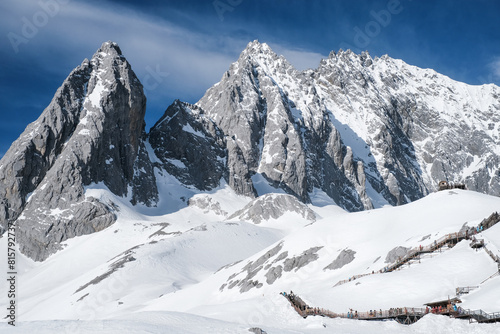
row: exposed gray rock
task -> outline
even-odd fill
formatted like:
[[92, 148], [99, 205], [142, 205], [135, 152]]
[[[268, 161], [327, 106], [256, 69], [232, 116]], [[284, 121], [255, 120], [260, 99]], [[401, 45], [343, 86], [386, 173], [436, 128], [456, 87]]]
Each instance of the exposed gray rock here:
[[[316, 70], [297, 71], [282, 57], [277, 56], [267, 45], [256, 41], [249, 44], [237, 60], [223, 76], [220, 82], [208, 90], [198, 104], [229, 139], [227, 143], [229, 183], [238, 193], [255, 194], [251, 177], [258, 172], [273, 185], [281, 188], [305, 202], [309, 201], [309, 193], [315, 188], [325, 191], [336, 203], [350, 211], [362, 210], [386, 204], [399, 205], [418, 199], [434, 190], [439, 180], [462, 181], [471, 189], [496, 195], [500, 194], [500, 161], [494, 149], [499, 146], [500, 122], [500, 88], [495, 86], [474, 87], [455, 82], [430, 70], [419, 69], [387, 56], [372, 59], [367, 52], [357, 55], [350, 51], [332, 52], [328, 59], [323, 59]], [[367, 194], [369, 187], [380, 195]]]
[[288, 256], [288, 251], [285, 251], [283, 252], [277, 256], [275, 260], [272, 262], [275, 263], [281, 261], [287, 258]]
[[225, 217], [229, 214], [228, 213], [222, 209], [220, 203], [208, 195], [199, 195], [189, 199], [188, 204], [188, 206], [192, 206], [200, 208], [205, 213], [213, 212], [214, 213]]
[[283, 242], [279, 243], [279, 244], [268, 251], [263, 255], [253, 262], [251, 260], [243, 269], [243, 271], [248, 271], [246, 272], [250, 273], [254, 272], [257, 268], [262, 268], [262, 265], [267, 262], [270, 258], [274, 257], [275, 255], [279, 253], [283, 246]]
[[276, 279], [280, 278], [282, 274], [283, 268], [281, 265], [279, 265], [275, 267], [271, 267], [265, 276], [266, 276], [266, 283], [270, 285], [274, 283], [276, 280]]
[[[20, 252], [35, 260], [43, 260], [60, 247], [60, 243], [69, 238], [102, 230], [115, 222], [114, 208], [96, 199], [85, 195], [85, 187], [92, 184], [101, 183], [118, 196], [130, 195], [134, 203], [142, 202], [152, 206], [157, 198], [156, 184], [149, 159], [142, 143], [145, 125], [144, 118], [146, 99], [141, 85], [116, 43], [107, 42], [98, 50], [90, 61], [86, 60], [72, 72], [57, 91], [52, 101], [36, 122], [31, 123], [11, 147], [0, 162], [0, 222], [3, 227], [8, 220], [17, 220], [17, 236]], [[128, 187], [132, 185], [132, 194], [128, 194]]]
[[400, 258], [402, 258], [407, 255], [411, 248], [407, 248], [402, 246], [397, 246], [388, 253], [385, 260], [385, 263], [393, 263]]
[[153, 165], [146, 149], [144, 142], [147, 139], [143, 131], [143, 140], [140, 141], [139, 145], [137, 158], [134, 164], [134, 176], [131, 182], [132, 188], [132, 194], [131, 203], [135, 205], [141, 203], [147, 206], [155, 206], [159, 199], [159, 197]]
[[133, 251], [143, 245], [138, 245], [124, 252], [113, 259], [117, 259], [109, 266], [109, 269], [103, 274], [96, 277], [87, 283], [77, 289], [74, 293], [75, 294], [85, 289], [91, 285], [96, 285], [114, 273], [119, 269], [124, 267], [126, 263], [131, 262], [136, 260], [132, 255], [136, 253]]
[[324, 269], [332, 270], [339, 269], [348, 264], [352, 262], [355, 258], [355, 256], [356, 252], [352, 250], [348, 249], [346, 249], [341, 251], [337, 258], [330, 264], [326, 267]]
[[247, 281], [242, 282], [240, 290], [241, 293], [247, 292], [253, 288], [257, 288], [258, 289], [262, 287], [264, 285], [258, 281], [249, 280], [245, 280]]
[[[255, 287], [259, 288], [264, 285], [256, 280], [252, 280], [264, 267], [264, 266], [271, 258], [275, 256], [279, 253], [283, 246], [283, 242], [281, 242], [256, 260], [248, 262], [242, 269], [241, 273], [236, 273], [232, 275], [227, 279], [228, 283], [220, 287], [221, 292], [226, 286], [231, 289], [237, 286], [240, 287], [240, 293], [246, 292]], [[246, 276], [239, 280], [233, 281], [234, 278], [240, 275], [246, 275]]]
[[317, 260], [320, 257], [316, 253], [323, 247], [321, 246], [319, 247], [313, 247], [303, 252], [301, 255], [286, 259], [284, 263], [284, 271], [288, 272], [294, 269], [296, 271], [312, 262]]
[[259, 328], [255, 327], [251, 328], [250, 327], [249, 331], [255, 334], [267, 334], [267, 332]]
[[[421, 242], [431, 238], [431, 234], [430, 234], [423, 236], [421, 240], [418, 241]], [[467, 228], [466, 224], [464, 224], [459, 232], [461, 232], [465, 230], [466, 228], [467, 230]]]
[[162, 163], [159, 167], [164, 169], [185, 184], [194, 186], [201, 190], [209, 190], [219, 185], [220, 180], [225, 176], [226, 155], [223, 135], [214, 122], [205, 116], [201, 108], [176, 100], [166, 111], [162, 117], [152, 128], [149, 135], [149, 142], [156, 156]]
[[235, 219], [235, 218], [246, 221], [251, 221], [256, 224], [257, 224], [270, 219], [277, 219], [288, 212], [293, 212], [298, 214], [304, 219], [312, 222], [316, 221], [316, 214], [306, 205], [297, 200], [294, 196], [283, 194], [266, 194], [252, 201], [243, 208], [232, 214], [228, 219]]

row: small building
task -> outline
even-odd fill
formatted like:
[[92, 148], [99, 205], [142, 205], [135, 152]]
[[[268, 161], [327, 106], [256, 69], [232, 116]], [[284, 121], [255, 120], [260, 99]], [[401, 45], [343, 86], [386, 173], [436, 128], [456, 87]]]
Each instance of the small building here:
[[444, 190], [449, 189], [449, 185], [447, 181], [440, 181], [439, 184], [439, 191], [440, 191]]
[[438, 184], [438, 191], [440, 191], [450, 189], [460, 189], [465, 190], [467, 189], [465, 184], [463, 183], [457, 183], [445, 181], [440, 181]]
[[451, 311], [453, 305], [463, 302], [458, 298], [456, 297], [452, 297], [454, 298], [449, 298], [444, 300], [432, 302], [424, 304], [432, 309], [433, 308], [437, 308], [441, 307], [442, 310], [441, 313], [446, 313]]

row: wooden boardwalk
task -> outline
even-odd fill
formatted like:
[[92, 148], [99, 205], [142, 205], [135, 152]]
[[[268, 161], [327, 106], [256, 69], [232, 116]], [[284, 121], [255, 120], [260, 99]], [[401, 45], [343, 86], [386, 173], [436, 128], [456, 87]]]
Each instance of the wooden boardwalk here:
[[280, 293], [286, 298], [297, 313], [304, 318], [311, 316], [319, 316], [333, 318], [342, 318], [358, 320], [373, 321], [379, 321], [394, 320], [402, 324], [411, 324], [417, 321], [431, 310], [427, 308], [411, 308], [407, 307], [397, 308], [392, 308], [388, 310], [374, 310], [363, 312], [352, 311], [345, 313], [336, 313], [323, 308], [313, 307], [308, 305], [298, 296], [292, 293], [288, 294]]
[[432, 308], [428, 307], [424, 308], [407, 307], [397, 308], [392, 308], [388, 310], [372, 310], [365, 312], [360, 312], [351, 310], [346, 313], [336, 313], [326, 309], [317, 307], [312, 307], [308, 305], [298, 296], [292, 293], [289, 294], [281, 293], [290, 303], [293, 308], [301, 317], [306, 318], [309, 316], [319, 316], [333, 318], [343, 318], [356, 320], [373, 321], [386, 321], [391, 320], [403, 324], [409, 325], [416, 322], [429, 313], [452, 317], [453, 318], [470, 320], [468, 322], [489, 323], [500, 322], [500, 312], [488, 313], [482, 310], [465, 310], [459, 307], [455, 311], [452, 307], [436, 308]]
[[394, 271], [400, 268], [411, 261], [419, 259], [421, 255], [433, 253], [439, 250], [440, 251], [444, 246], [452, 247], [463, 240], [471, 240], [470, 247], [475, 249], [484, 248], [486, 252], [493, 260], [499, 264], [499, 273], [500, 271], [500, 256], [497, 256], [487, 249], [483, 239], [476, 239], [473, 231], [483, 231], [488, 229], [496, 224], [500, 221], [500, 214], [495, 212], [483, 220], [478, 226], [467, 231], [458, 232], [447, 234], [428, 245], [416, 247], [410, 250], [404, 257], [400, 258], [394, 263], [374, 272], [356, 275], [351, 276], [349, 279], [339, 281], [333, 286], [335, 287], [369, 275], [386, 273]]
[[468, 322], [489, 323], [500, 322], [500, 312], [489, 313], [485, 312], [482, 310], [462, 310], [459, 312], [457, 312], [451, 316], [461, 319], [467, 319], [470, 321]]
[[[429, 313], [439, 314], [460, 319], [467, 319], [471, 322], [485, 323], [500, 322], [500, 312], [488, 313], [482, 310], [465, 310], [459, 307], [453, 307], [448, 299], [449, 307], [439, 308], [413, 308], [415, 307], [392, 308], [388, 310], [372, 310], [368, 312], [359, 312], [350, 310], [348, 313], [336, 313], [326, 309], [309, 306], [298, 296], [291, 292], [290, 294], [280, 293], [287, 299], [298, 314], [304, 318], [311, 316], [320, 316], [332, 318], [342, 318], [371, 321], [380, 321], [393, 320], [403, 324], [410, 324], [414, 323]], [[487, 253], [499, 266], [499, 271], [495, 273], [479, 284], [481, 284], [492, 278], [500, 275], [500, 257], [488, 250], [483, 239], [476, 239], [471, 231], [476, 230], [481, 232], [500, 222], [500, 215], [496, 212], [484, 219], [476, 228], [465, 231], [448, 234], [426, 246], [420, 246], [410, 250], [406, 255], [394, 263], [376, 272], [357, 275], [352, 276], [350, 279], [339, 281], [335, 286], [341, 285], [368, 275], [386, 273], [396, 270], [413, 259], [417, 259], [421, 254], [432, 253], [446, 246], [452, 247], [461, 241], [466, 239], [471, 240], [470, 247], [475, 249], [480, 248], [484, 248]], [[457, 287], [457, 296], [461, 294], [468, 293], [479, 286]]]

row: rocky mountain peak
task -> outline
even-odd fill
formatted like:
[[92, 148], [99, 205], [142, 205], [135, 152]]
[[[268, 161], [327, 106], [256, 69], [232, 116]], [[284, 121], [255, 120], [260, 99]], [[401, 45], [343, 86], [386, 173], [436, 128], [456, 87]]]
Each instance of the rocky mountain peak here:
[[106, 43], [105, 41], [97, 51], [96, 54], [98, 54], [102, 52], [108, 54], [115, 54], [119, 56], [122, 56], [122, 52], [118, 44], [112, 41], [107, 41]]
[[230, 71], [234, 73], [243, 69], [250, 69], [252, 73], [256, 75], [258, 73], [257, 69], [260, 68], [261, 72], [266, 73], [269, 75], [273, 75], [279, 72], [295, 71], [292, 66], [284, 57], [277, 54], [265, 43], [261, 43], [256, 40], [249, 43], [245, 49], [242, 52], [237, 62], [230, 67]]
[[[497, 188], [489, 181], [480, 187], [469, 173], [469, 168], [496, 166], [493, 142], [499, 142], [494, 124], [485, 129], [478, 118], [496, 119], [492, 110], [498, 110], [498, 87], [487, 92], [482, 88], [467, 87], [433, 71], [419, 68], [386, 56], [372, 58], [368, 52], [357, 54], [350, 50], [334, 52], [321, 62], [317, 70], [299, 72], [266, 46], [254, 41], [244, 50], [237, 63], [231, 66], [231, 75], [225, 76], [221, 82], [209, 90], [197, 104], [213, 119], [225, 134], [235, 138], [234, 143], [248, 168], [245, 184], [252, 189], [256, 176], [261, 175], [273, 185], [280, 187], [306, 201], [310, 199], [308, 194], [315, 188], [323, 190], [340, 205], [349, 210], [367, 209], [387, 204], [404, 204], [419, 198], [430, 192], [441, 179], [449, 179], [451, 174], [468, 181], [472, 189], [482, 189], [487, 192]], [[449, 133], [467, 128], [470, 137], [482, 136], [483, 148], [490, 153], [480, 159], [477, 147]], [[479, 102], [478, 96], [486, 96], [487, 103]], [[477, 175], [492, 181], [484, 171]], [[460, 115], [460, 110], [471, 110]], [[433, 137], [432, 143], [424, 138]], [[450, 165], [444, 161], [457, 161]], [[483, 130], [474, 133], [474, 128]]]
[[[70, 237], [94, 232], [113, 224], [115, 217], [112, 208], [96, 199], [85, 195], [85, 186], [101, 183], [117, 196], [130, 196], [132, 203], [142, 202], [151, 206], [157, 196], [154, 174], [142, 140], [145, 126], [144, 117], [146, 102], [142, 86], [115, 42], [105, 42], [90, 61], [86, 60], [72, 72], [57, 91], [50, 104], [36, 121], [30, 124], [1, 160], [0, 175], [0, 197], [4, 199], [0, 205], [0, 225], [4, 226], [10, 220], [16, 220], [18, 227], [18, 239], [21, 252], [36, 260], [43, 260], [60, 247], [60, 243]], [[135, 180], [143, 175], [141, 182]]]
[[274, 51], [271, 49], [267, 43], [262, 43], [257, 40], [248, 43], [246, 47], [242, 52], [242, 54], [252, 54], [250, 55], [262, 54], [275, 55]]
[[176, 100], [147, 135], [144, 130], [145, 97], [142, 86], [116, 43], [106, 41], [90, 60], [85, 60], [68, 76], [38, 120], [29, 125], [0, 162], [0, 225], [4, 228], [8, 221], [18, 221], [21, 252], [37, 260], [44, 260], [69, 237], [95, 232], [112, 224], [115, 219], [113, 204], [87, 195], [86, 189], [97, 184], [114, 194], [129, 199], [132, 203], [153, 206], [160, 201], [155, 177], [170, 174], [189, 187], [207, 191], [218, 187], [222, 179], [239, 194], [271, 200], [261, 195], [278, 190], [306, 203], [327, 195], [348, 212], [412, 202], [431, 192], [441, 180], [465, 182], [468, 188], [496, 195], [500, 194], [499, 140], [500, 136], [500, 88], [494, 85], [475, 87], [454, 81], [431, 70], [417, 68], [387, 56], [373, 58], [366, 52], [356, 54], [349, 50], [330, 53], [316, 70], [298, 71], [266, 44], [252, 41], [218, 82], [195, 105]]

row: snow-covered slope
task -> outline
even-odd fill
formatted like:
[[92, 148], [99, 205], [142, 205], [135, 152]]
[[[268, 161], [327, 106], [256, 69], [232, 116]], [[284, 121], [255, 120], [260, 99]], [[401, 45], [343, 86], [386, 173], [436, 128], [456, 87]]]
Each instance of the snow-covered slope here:
[[[413, 247], [430, 244], [444, 235], [461, 230], [464, 224], [474, 226], [500, 207], [500, 199], [474, 192], [458, 190], [437, 192], [411, 204], [349, 214], [335, 206], [310, 206], [304, 211], [290, 211], [278, 217], [261, 217], [259, 222], [237, 220], [248, 216], [242, 213], [226, 219], [235, 212], [245, 213], [260, 203], [239, 195], [226, 185], [205, 193], [187, 189], [168, 175], [157, 175], [161, 182], [169, 184], [171, 195], [163, 200], [177, 203], [180, 209], [161, 212], [156, 208], [141, 207], [139, 211], [124, 198], [117, 197], [102, 184], [86, 188], [86, 195], [114, 203], [118, 217], [115, 224], [100, 232], [67, 240], [63, 250], [51, 256], [44, 262], [35, 262], [19, 254], [19, 320], [27, 333], [34, 326], [44, 325], [48, 334], [56, 326], [81, 328], [83, 332], [94, 330], [118, 330], [129, 324], [131, 328], [150, 328], [152, 332], [161, 332], [161, 323], [176, 333], [190, 333], [205, 325], [224, 332], [244, 332], [253, 327], [259, 327], [271, 333], [314, 333], [323, 328], [323, 324], [363, 333], [383, 328], [393, 332], [408, 330], [395, 324], [354, 326], [346, 320], [302, 319], [278, 292], [292, 290], [313, 306], [324, 307], [336, 312], [346, 312], [350, 308], [364, 310], [404, 306], [419, 307], [424, 303], [454, 295], [455, 287], [477, 285], [497, 270], [497, 266], [484, 250], [473, 251], [465, 240], [453, 248], [421, 258], [421, 263], [413, 263], [396, 272], [369, 275], [339, 286], [334, 286], [338, 281], [384, 268], [387, 255], [396, 247]], [[500, 304], [494, 296], [499, 287], [497, 276], [464, 298], [463, 308], [480, 308], [489, 312], [500, 310]], [[413, 325], [415, 334], [424, 323], [463, 330], [463, 323], [457, 320], [451, 323], [436, 317], [425, 317], [421, 324]], [[499, 224], [477, 236], [485, 239], [491, 250], [498, 253], [498, 230]], [[330, 266], [345, 250], [351, 250], [352, 258]], [[499, 329], [498, 325], [477, 326], [478, 332]], [[202, 200], [187, 203], [178, 198], [178, 194]], [[268, 196], [271, 206], [282, 195]], [[5, 247], [6, 238], [0, 238], [0, 246]], [[71, 319], [87, 320], [75, 324]], [[314, 211], [314, 220], [306, 214]], [[54, 323], [54, 319], [67, 321]]]
[[[354, 307], [361, 309], [388, 308], [399, 305], [420, 306], [427, 302], [454, 294], [456, 287], [476, 285], [499, 269], [497, 265], [484, 251], [476, 252], [469, 247], [467, 241], [463, 241], [453, 248], [443, 253], [422, 257], [421, 264], [415, 264], [394, 273], [370, 275], [349, 283], [333, 287], [339, 281], [347, 279], [355, 275], [377, 272], [390, 264], [386, 261], [391, 251], [397, 247], [413, 248], [427, 245], [449, 233], [459, 232], [464, 225], [474, 226], [500, 206], [500, 199], [468, 191], [446, 191], [429, 195], [423, 199], [407, 205], [358, 213], [331, 214], [323, 213], [323, 218], [291, 234], [247, 260], [221, 271], [205, 283], [193, 288], [199, 300], [204, 299], [208, 305], [215, 298], [226, 303], [245, 298], [256, 298], [281, 291], [295, 290], [314, 306], [321, 306], [339, 313]], [[172, 297], [160, 299], [158, 303], [159, 309], [173, 305], [179, 306], [187, 290]], [[349, 260], [339, 264], [333, 269], [328, 267], [346, 250], [355, 255]], [[500, 309], [498, 300], [482, 308]], [[191, 303], [185, 302], [187, 312]], [[203, 286], [210, 283], [210, 288]]]
[[[252, 41], [225, 75], [196, 105], [175, 101], [147, 135], [144, 130], [145, 97], [141, 85], [115, 43], [105, 42], [95, 55], [73, 71], [56, 94], [51, 104], [14, 144], [0, 162], [0, 236], [9, 222], [16, 222], [17, 244], [16, 263], [17, 277], [16, 296], [18, 332], [71, 332], [134, 333], [139, 331], [183, 333], [213, 332], [220, 333], [261, 332], [261, 328], [269, 333], [323, 333], [335, 328], [350, 332], [421, 333], [431, 330], [485, 333], [499, 331], [500, 325], [471, 325], [430, 315], [409, 328], [393, 323], [369, 324], [341, 319], [300, 318], [280, 292], [293, 290], [310, 305], [341, 313], [353, 308], [362, 311], [395, 307], [421, 307], [424, 303], [453, 296], [458, 286], [480, 286], [464, 297], [462, 307], [500, 312], [498, 264], [491, 258], [500, 255], [500, 224], [476, 236], [485, 241], [486, 248], [473, 250], [465, 239], [452, 248], [442, 247], [400, 266], [398, 271], [386, 272], [388, 267], [417, 247], [425, 247], [476, 225], [500, 208], [498, 168], [500, 89], [492, 85], [473, 87], [387, 57], [376, 58], [347, 51], [330, 54], [316, 70], [298, 71], [264, 44]], [[454, 190], [433, 193], [437, 182], [442, 179], [463, 180], [472, 191]], [[0, 322], [0, 333], [14, 331], [9, 325]], [[0, 238], [0, 249], [8, 248], [5, 233]], [[0, 267], [6, 268], [7, 257], [0, 256]], [[1, 285], [0, 295], [7, 296], [7, 286]]]

